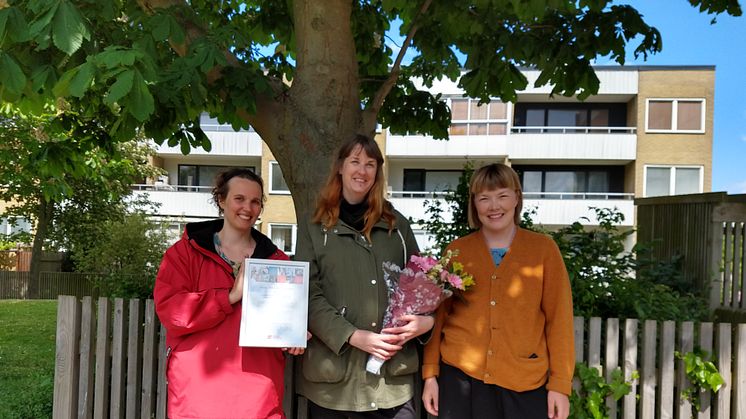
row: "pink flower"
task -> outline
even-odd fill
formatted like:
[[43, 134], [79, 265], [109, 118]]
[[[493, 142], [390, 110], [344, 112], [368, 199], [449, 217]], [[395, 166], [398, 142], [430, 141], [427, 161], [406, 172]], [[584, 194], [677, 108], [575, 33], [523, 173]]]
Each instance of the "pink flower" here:
[[463, 289], [463, 283], [462, 279], [459, 275], [455, 274], [447, 274], [447, 281], [455, 288], [459, 289]]
[[425, 272], [429, 272], [438, 262], [435, 258], [431, 257], [423, 257], [412, 255], [410, 261], [414, 263], [421, 271]]

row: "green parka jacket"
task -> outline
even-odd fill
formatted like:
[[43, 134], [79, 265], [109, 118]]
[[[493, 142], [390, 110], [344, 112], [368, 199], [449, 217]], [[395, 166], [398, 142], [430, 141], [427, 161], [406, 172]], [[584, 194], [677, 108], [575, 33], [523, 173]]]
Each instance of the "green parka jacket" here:
[[370, 243], [363, 235], [340, 220], [329, 229], [317, 223], [307, 223], [304, 234], [298, 239], [295, 259], [310, 262], [309, 316], [309, 330], [313, 335], [301, 360], [297, 376], [297, 391], [318, 405], [331, 409], [351, 411], [367, 411], [401, 405], [413, 397], [415, 377], [419, 364], [415, 342], [411, 341], [384, 365], [379, 376], [366, 372], [367, 353], [349, 345], [348, 340], [354, 331], [358, 329], [380, 332], [382, 319], [388, 302], [387, 289], [383, 276], [382, 264], [388, 260], [402, 267], [411, 255], [420, 252], [409, 224], [401, 214], [395, 211], [396, 219], [394, 228], [390, 233], [388, 223], [380, 221], [372, 228]]

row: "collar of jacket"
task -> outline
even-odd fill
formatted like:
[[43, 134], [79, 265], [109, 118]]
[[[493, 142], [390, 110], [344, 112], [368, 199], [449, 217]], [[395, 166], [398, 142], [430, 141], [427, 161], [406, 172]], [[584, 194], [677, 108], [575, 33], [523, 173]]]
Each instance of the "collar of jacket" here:
[[[325, 233], [330, 230], [335, 234], [352, 235], [358, 235], [363, 233], [355, 229], [350, 226], [339, 218], [336, 223], [331, 228], [327, 228], [322, 225], [321, 226], [322, 231]], [[388, 223], [382, 219], [373, 225], [372, 229], [383, 229], [388, 231], [389, 227]], [[397, 230], [397, 224], [395, 220], [391, 233]]]
[[[218, 219], [201, 222], [187, 224], [184, 233], [184, 237], [202, 250], [216, 256], [221, 260], [215, 249], [213, 238], [214, 233], [218, 232], [223, 228], [224, 219]], [[256, 241], [256, 246], [252, 258], [267, 259], [277, 251], [276, 245], [266, 236], [254, 228], [251, 228], [251, 237]]]

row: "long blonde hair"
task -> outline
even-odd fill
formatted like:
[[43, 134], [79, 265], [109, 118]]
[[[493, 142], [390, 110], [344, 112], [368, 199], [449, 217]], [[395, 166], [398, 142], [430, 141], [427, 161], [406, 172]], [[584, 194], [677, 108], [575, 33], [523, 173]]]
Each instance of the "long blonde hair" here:
[[319, 193], [315, 212], [313, 218], [313, 222], [322, 223], [327, 229], [336, 224], [339, 218], [339, 209], [342, 196], [342, 178], [340, 172], [346, 158], [359, 148], [378, 163], [374, 182], [366, 197], [368, 208], [364, 215], [364, 224], [363, 233], [370, 242], [371, 240], [370, 233], [374, 224], [383, 218], [388, 224], [390, 232], [394, 229], [395, 217], [390, 204], [385, 198], [383, 175], [383, 165], [384, 161], [382, 153], [377, 143], [369, 137], [362, 135], [356, 135], [352, 140], [342, 145], [337, 152], [337, 156], [333, 163], [326, 183]]

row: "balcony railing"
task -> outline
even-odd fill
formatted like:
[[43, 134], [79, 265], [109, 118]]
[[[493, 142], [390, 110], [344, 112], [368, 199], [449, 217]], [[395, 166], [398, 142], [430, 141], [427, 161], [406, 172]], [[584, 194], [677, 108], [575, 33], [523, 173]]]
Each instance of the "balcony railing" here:
[[569, 200], [567, 199], [578, 200], [634, 200], [634, 194], [632, 193], [595, 192], [589, 193], [552, 192], [523, 192], [523, 199], [562, 199]]
[[570, 126], [514, 126], [510, 128], [512, 134], [534, 133], [551, 133], [574, 134], [636, 134], [636, 127], [592, 127]]
[[[524, 209], [533, 211], [532, 219], [536, 224], [549, 225], [568, 225], [578, 221], [583, 224], [596, 225], [595, 212], [589, 208], [602, 208], [615, 209], [623, 214], [625, 220], [619, 225], [624, 226], [634, 226], [634, 194], [609, 192], [597, 193], [591, 193], [529, 192], [524, 194]], [[389, 198], [395, 208], [405, 216], [417, 220], [427, 218], [425, 201], [436, 199], [444, 203], [445, 192], [417, 191], [389, 191]], [[443, 206], [443, 217], [446, 222], [451, 222], [451, 212], [449, 207]]]
[[131, 185], [132, 189], [136, 191], [152, 191], [175, 192], [192, 192], [211, 193], [213, 186], [202, 186], [180, 185], [172, 185], [159, 182], [154, 183], [156, 184], [137, 184]]

